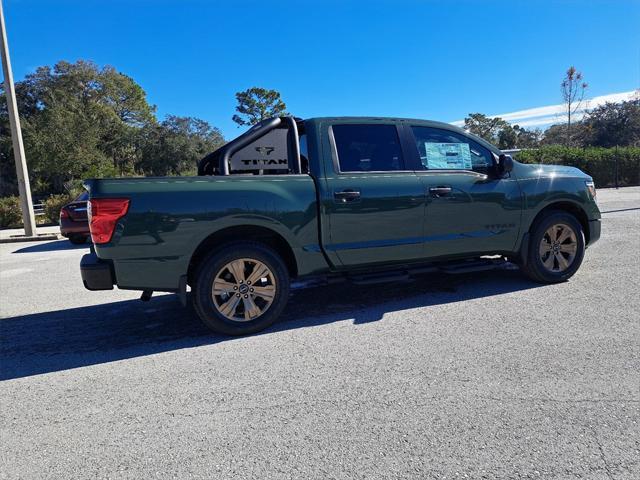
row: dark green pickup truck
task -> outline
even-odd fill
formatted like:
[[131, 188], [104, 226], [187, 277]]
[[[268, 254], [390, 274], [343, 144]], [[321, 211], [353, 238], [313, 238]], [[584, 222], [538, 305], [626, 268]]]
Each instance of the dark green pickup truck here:
[[592, 178], [577, 169], [563, 166], [522, 165], [481, 139], [448, 124], [419, 120], [388, 118], [317, 118], [305, 120], [286, 117], [265, 120], [201, 161], [196, 177], [94, 179], [84, 183], [90, 194], [90, 226], [94, 247], [81, 261], [82, 280], [89, 290], [120, 289], [143, 290], [142, 299], [148, 299], [153, 291], [177, 292], [185, 303], [188, 289], [197, 314], [210, 329], [228, 334], [244, 334], [262, 330], [274, 322], [285, 307], [291, 287], [343, 280], [365, 283], [403, 280], [417, 273], [474, 271], [493, 267], [507, 261], [517, 264], [534, 281], [552, 283], [566, 280], [578, 270], [586, 248], [600, 237], [600, 218]]

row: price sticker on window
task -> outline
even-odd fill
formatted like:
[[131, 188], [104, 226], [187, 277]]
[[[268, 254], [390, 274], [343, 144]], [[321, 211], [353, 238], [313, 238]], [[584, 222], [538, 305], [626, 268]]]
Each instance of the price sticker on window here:
[[421, 159], [423, 163], [429, 169], [464, 169], [468, 170], [472, 169], [471, 153], [469, 144], [465, 143], [435, 143], [425, 142], [425, 151], [426, 157]]

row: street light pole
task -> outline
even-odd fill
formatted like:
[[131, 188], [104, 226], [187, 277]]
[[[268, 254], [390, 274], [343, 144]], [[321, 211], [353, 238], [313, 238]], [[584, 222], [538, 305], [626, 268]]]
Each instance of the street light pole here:
[[34, 236], [36, 232], [35, 218], [33, 210], [33, 205], [31, 196], [30, 185], [18, 112], [8, 46], [2, 0], [0, 0], [1, 46], [2, 65], [4, 76], [5, 93], [7, 98], [7, 106], [13, 146], [22, 214], [25, 233], [26, 236]]

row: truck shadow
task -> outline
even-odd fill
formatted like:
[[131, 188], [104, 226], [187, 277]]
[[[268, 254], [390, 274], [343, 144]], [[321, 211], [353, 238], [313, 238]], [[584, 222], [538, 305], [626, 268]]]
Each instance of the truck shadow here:
[[[0, 381], [105, 363], [175, 350], [232, 341], [243, 341], [242, 337], [227, 337], [211, 333], [202, 326], [192, 311], [181, 306], [176, 295], [166, 295], [153, 298], [149, 303], [133, 300], [12, 317], [0, 320]], [[258, 335], [262, 335], [349, 320], [355, 325], [381, 320], [385, 313], [457, 302], [538, 287], [515, 271], [496, 272], [440, 277], [436, 280], [420, 279], [409, 283], [360, 286], [344, 284], [298, 291], [293, 294], [280, 322]], [[425, 315], [423, 321], [434, 322], [439, 320]]]
[[44, 242], [14, 250], [12, 253], [31, 253], [46, 252], [66, 250], [89, 249], [91, 244], [87, 242], [88, 243], [77, 245], [71, 243], [68, 239]]

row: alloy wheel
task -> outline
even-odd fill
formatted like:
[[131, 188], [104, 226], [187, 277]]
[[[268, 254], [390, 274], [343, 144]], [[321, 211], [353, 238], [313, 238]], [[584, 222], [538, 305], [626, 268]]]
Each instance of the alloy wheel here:
[[255, 259], [247, 258], [240, 258], [232, 261], [225, 265], [215, 276], [212, 288], [212, 296], [215, 307], [219, 313], [229, 320], [236, 322], [243, 322], [255, 320], [265, 313], [275, 299], [277, 287], [274, 275], [267, 265]]
[[573, 264], [578, 248], [578, 244], [575, 231], [568, 225], [563, 223], [551, 225], [545, 232], [540, 243], [539, 250], [540, 259], [545, 268], [550, 272], [557, 273], [561, 273], [565, 271]]

